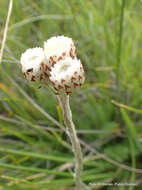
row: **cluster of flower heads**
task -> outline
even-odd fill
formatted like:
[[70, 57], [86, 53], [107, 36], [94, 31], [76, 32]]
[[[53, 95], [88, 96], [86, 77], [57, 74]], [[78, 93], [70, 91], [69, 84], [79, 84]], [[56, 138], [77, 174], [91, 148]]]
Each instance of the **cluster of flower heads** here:
[[20, 62], [21, 64], [21, 69], [26, 79], [33, 82], [38, 82], [42, 83], [47, 84], [56, 92], [56, 94], [66, 93], [67, 95], [72, 93], [75, 89], [79, 88], [83, 84], [85, 79], [84, 70], [81, 62], [77, 59], [76, 54], [76, 49], [72, 39], [64, 36], [56, 36], [58, 37], [53, 37], [46, 41], [43, 48], [36, 48], [28, 49], [22, 54]]

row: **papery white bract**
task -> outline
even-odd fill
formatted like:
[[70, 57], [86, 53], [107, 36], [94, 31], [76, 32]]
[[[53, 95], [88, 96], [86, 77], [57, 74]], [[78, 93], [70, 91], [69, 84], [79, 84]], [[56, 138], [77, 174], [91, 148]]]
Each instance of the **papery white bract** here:
[[31, 49], [27, 49], [21, 56], [20, 62], [21, 64], [21, 69], [23, 73], [25, 78], [30, 81], [35, 82], [37, 82], [42, 81], [44, 77], [45, 77], [43, 72], [42, 69], [41, 65], [44, 64], [44, 56], [43, 49], [41, 48], [29, 48]]
[[80, 60], [78, 60], [76, 56], [75, 47], [72, 39], [64, 36], [56, 36], [58, 37], [53, 37], [48, 40], [44, 44], [44, 49], [40, 48], [36, 48], [28, 49], [22, 54], [20, 62], [21, 64], [21, 69], [26, 79], [33, 82], [39, 82], [43, 84], [48, 85], [55, 90], [56, 93], [59, 94], [63, 93], [70, 94], [76, 89], [80, 87], [84, 82], [85, 78], [84, 74], [84, 70]]
[[51, 37], [51, 38], [45, 42], [44, 43], [44, 49], [43, 47], [45, 57], [46, 59], [46, 65], [45, 64], [44, 68], [46, 67], [46, 72], [49, 73], [50, 73], [51, 68], [58, 62], [65, 59], [67, 57], [72, 57], [70, 58], [75, 59], [76, 55], [76, 52], [73, 40], [70, 38], [63, 36]]
[[75, 89], [80, 88], [83, 83], [84, 83], [85, 77], [84, 71], [83, 67], [81, 63], [77, 58], [73, 59], [69, 57], [66, 57], [66, 59], [60, 61], [55, 64], [51, 69], [50, 75], [52, 75], [49, 78], [56, 93], [59, 94], [65, 93], [67, 94], [71, 94]]

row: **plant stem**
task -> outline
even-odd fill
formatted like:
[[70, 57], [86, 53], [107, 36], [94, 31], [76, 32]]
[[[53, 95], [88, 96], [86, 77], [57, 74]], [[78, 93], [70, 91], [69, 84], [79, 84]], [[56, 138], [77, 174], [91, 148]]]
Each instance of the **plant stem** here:
[[2, 61], [3, 55], [4, 50], [7, 37], [8, 27], [8, 26], [10, 19], [12, 11], [13, 4], [13, 0], [10, 0], [9, 3], [9, 5], [7, 17], [4, 30], [3, 35], [2, 43], [0, 51], [0, 65]]
[[117, 51], [117, 58], [116, 56], [117, 60], [117, 64], [116, 77], [116, 83], [118, 91], [117, 93], [118, 97], [118, 101], [120, 97], [120, 74], [121, 70], [120, 72], [121, 62], [121, 57], [122, 45], [123, 29], [124, 16], [125, 2], [126, 4], [125, 0], [122, 0], [121, 7], [120, 18], [119, 33], [119, 37]]
[[68, 134], [70, 138], [72, 145], [73, 150], [75, 157], [75, 175], [76, 189], [78, 190], [82, 190], [82, 185], [81, 178], [81, 174], [83, 167], [82, 160], [82, 156], [81, 147], [76, 133], [75, 126], [72, 120], [72, 115], [69, 103], [69, 96], [65, 94], [61, 94], [63, 95], [58, 95], [59, 102], [63, 112], [64, 122], [66, 126]]

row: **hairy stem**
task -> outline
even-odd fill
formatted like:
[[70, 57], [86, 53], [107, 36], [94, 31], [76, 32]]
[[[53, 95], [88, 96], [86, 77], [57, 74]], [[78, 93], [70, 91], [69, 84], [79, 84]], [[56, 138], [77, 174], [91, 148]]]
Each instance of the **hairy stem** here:
[[69, 96], [65, 95], [67, 94], [61, 94], [63, 95], [59, 95], [58, 97], [63, 113], [64, 118], [64, 122], [66, 126], [70, 140], [71, 140], [73, 150], [75, 157], [75, 175], [76, 189], [78, 190], [82, 190], [82, 185], [81, 178], [80, 178], [83, 167], [82, 162], [82, 156], [81, 147], [76, 133], [75, 126], [72, 120], [72, 114], [70, 109], [69, 100]]

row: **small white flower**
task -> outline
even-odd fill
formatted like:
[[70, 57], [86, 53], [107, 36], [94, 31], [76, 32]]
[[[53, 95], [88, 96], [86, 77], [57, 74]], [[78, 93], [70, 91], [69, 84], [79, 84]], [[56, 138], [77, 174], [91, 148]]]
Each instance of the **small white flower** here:
[[59, 94], [63, 93], [70, 94], [76, 89], [81, 87], [80, 86], [84, 83], [85, 78], [84, 71], [83, 67], [81, 63], [77, 58], [73, 59], [69, 57], [67, 57], [67, 58], [56, 63], [54, 67], [52, 67], [50, 74], [51, 74], [50, 78], [49, 78], [56, 93]]
[[76, 52], [73, 40], [70, 38], [63, 36], [51, 37], [51, 38], [45, 42], [44, 43], [44, 48], [43, 48], [46, 60], [46, 65], [47, 73], [50, 73], [51, 68], [58, 62], [66, 58], [67, 57], [71, 57], [73, 60], [76, 56]]
[[42, 64], [44, 64], [44, 56], [43, 49], [41, 48], [33, 48], [31, 49], [32, 48], [28, 49], [22, 54], [20, 62], [21, 64], [21, 68], [25, 78], [30, 81], [34, 82], [38, 82], [43, 80], [45, 77], [45, 76], [42, 70]]

